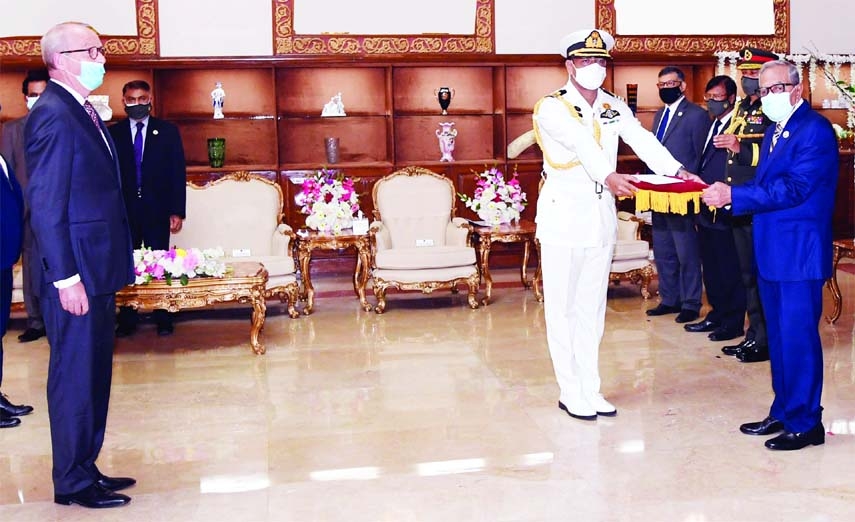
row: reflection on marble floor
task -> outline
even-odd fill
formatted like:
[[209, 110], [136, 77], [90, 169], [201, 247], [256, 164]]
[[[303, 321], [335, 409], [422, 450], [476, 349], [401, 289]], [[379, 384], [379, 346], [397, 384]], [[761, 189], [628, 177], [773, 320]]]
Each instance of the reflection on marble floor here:
[[129, 507], [99, 512], [52, 503], [50, 444], [45, 395], [48, 349], [45, 339], [22, 345], [15, 340], [24, 323], [17, 319], [5, 340], [4, 392], [37, 408], [18, 428], [0, 430], [0, 520], [5, 521], [355, 521], [734, 521], [738, 520], [837, 521], [855, 518], [855, 336], [855, 275], [839, 273], [845, 308], [838, 324], [820, 326], [825, 350], [824, 422], [830, 434], [825, 445], [791, 453], [772, 453], [763, 447], [764, 438], [740, 435], [737, 425], [765, 417], [771, 397], [768, 363], [743, 364], [720, 353], [721, 343], [708, 342], [705, 335], [685, 332], [670, 316], [648, 318], [643, 312], [657, 302], [641, 300], [636, 287], [625, 283], [610, 290], [601, 364], [604, 394], [619, 407], [619, 416], [590, 423], [571, 419], [556, 408], [558, 392], [545, 343], [542, 305], [520, 287], [514, 271], [497, 271], [492, 305], [470, 311], [464, 294], [391, 294], [386, 315], [361, 312], [346, 278], [319, 279], [315, 314], [293, 320], [271, 301], [263, 337], [268, 354], [255, 357], [248, 347], [249, 309], [180, 315], [174, 336], [160, 339], [148, 324], [133, 337], [118, 341], [108, 432], [99, 465], [106, 474], [130, 474], [138, 479]]

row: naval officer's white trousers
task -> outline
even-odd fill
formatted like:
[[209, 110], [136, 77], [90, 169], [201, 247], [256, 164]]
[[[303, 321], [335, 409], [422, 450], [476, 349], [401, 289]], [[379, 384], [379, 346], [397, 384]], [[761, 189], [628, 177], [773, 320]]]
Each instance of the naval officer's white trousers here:
[[563, 245], [541, 243], [542, 268], [545, 314], [548, 346], [560, 391], [561, 402], [568, 404], [599, 393], [601, 383], [598, 365], [598, 350], [603, 333], [608, 280], [614, 245], [582, 248]]

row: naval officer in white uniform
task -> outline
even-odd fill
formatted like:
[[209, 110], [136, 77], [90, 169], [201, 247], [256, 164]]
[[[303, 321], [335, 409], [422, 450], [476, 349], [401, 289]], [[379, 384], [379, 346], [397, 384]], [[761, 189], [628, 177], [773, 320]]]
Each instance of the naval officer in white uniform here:
[[537, 141], [544, 154], [543, 175], [545, 180], [537, 204], [537, 237], [541, 244], [542, 266], [548, 346], [560, 391], [559, 407], [573, 417], [585, 420], [595, 420], [598, 415], [615, 416], [617, 409], [600, 394], [598, 351], [603, 332], [609, 271], [617, 232], [615, 196], [631, 196], [635, 190], [630, 183], [632, 175], [616, 173], [618, 141], [621, 137], [656, 174], [689, 177], [684, 168], [635, 117], [624, 102], [601, 88], [615, 39], [605, 31], [585, 29], [562, 38], [560, 50], [569, 76], [566, 86], [540, 100], [534, 109], [533, 122]]

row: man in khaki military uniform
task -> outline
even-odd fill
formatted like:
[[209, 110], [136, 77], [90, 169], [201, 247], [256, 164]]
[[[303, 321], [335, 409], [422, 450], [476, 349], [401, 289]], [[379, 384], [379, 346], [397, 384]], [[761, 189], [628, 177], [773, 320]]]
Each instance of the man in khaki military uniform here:
[[618, 141], [622, 138], [654, 172], [665, 175], [689, 175], [653, 135], [643, 127], [624, 102], [601, 88], [615, 39], [604, 31], [585, 29], [562, 38], [560, 49], [569, 77], [567, 83], [558, 91], [541, 99], [534, 109], [533, 121], [536, 139], [544, 154], [543, 174], [544, 182], [537, 204], [537, 234], [541, 247], [547, 341], [560, 391], [559, 407], [573, 417], [585, 420], [595, 420], [598, 415], [613, 416], [618, 410], [600, 394], [598, 351], [603, 332], [609, 271], [617, 233], [617, 221], [614, 197], [633, 195], [632, 176], [616, 172]]
[[[754, 178], [760, 155], [760, 147], [766, 129], [772, 122], [763, 112], [758, 90], [759, 86], [759, 72], [762, 65], [778, 58], [774, 53], [750, 47], [740, 50], [737, 68], [741, 71], [741, 86], [746, 97], [737, 105], [727, 133], [716, 136], [713, 143], [718, 148], [728, 148], [726, 183], [736, 186], [744, 184]], [[722, 347], [722, 351], [727, 355], [735, 355], [741, 362], [759, 362], [769, 360], [765, 321], [757, 284], [752, 229], [752, 215], [734, 216], [731, 221], [743, 283], [746, 289], [746, 301], [749, 324], [745, 337], [739, 344]]]

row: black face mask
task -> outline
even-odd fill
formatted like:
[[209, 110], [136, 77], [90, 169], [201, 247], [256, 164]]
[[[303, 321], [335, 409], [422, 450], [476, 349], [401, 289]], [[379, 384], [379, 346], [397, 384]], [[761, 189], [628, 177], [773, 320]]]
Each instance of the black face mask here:
[[128, 116], [132, 119], [137, 120], [141, 120], [150, 114], [151, 108], [151, 103], [146, 104], [136, 104], [138, 105], [125, 106], [125, 111]]
[[725, 113], [731, 106], [730, 100], [725, 100], [719, 101], [710, 99], [706, 103], [709, 112], [713, 117], [717, 118], [721, 115]]
[[754, 96], [759, 88], [759, 78], [741, 77], [741, 85], [743, 92], [748, 96]]
[[659, 89], [659, 94], [660, 98], [664, 103], [669, 105], [673, 103], [681, 97], [682, 93], [679, 86], [674, 86], [676, 87], [664, 88]]

